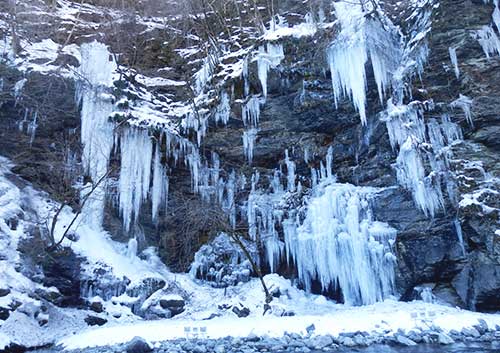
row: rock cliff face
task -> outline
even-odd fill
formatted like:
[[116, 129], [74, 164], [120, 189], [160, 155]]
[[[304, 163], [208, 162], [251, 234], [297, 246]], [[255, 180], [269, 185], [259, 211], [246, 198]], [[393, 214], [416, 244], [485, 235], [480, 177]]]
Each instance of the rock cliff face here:
[[[122, 73], [121, 80], [154, 93], [152, 99], [185, 101], [196, 98], [200, 115], [208, 110], [217, 111], [225, 91], [231, 98], [227, 125], [210, 119], [199, 149], [202, 160], [210, 161], [213, 151], [219, 156], [221, 175], [228, 181], [232, 172], [247, 179], [235, 196], [238, 227], [248, 231], [247, 213], [252, 176], [259, 171], [261, 188], [268, 188], [267, 178], [280, 171], [281, 182], [286, 182], [290, 159], [295, 162], [295, 174], [303, 189], [294, 195], [296, 205], [303, 206], [312, 187], [311, 168], [319, 168], [331, 150], [337, 182], [381, 189], [369, 202], [373, 219], [387, 224], [397, 231], [393, 252], [397, 259], [395, 267], [395, 289], [404, 301], [414, 299], [419, 287], [430, 287], [435, 298], [461, 307], [482, 311], [500, 310], [500, 178], [500, 47], [487, 54], [481, 45], [479, 32], [488, 26], [497, 37], [499, 29], [492, 24], [493, 2], [462, 0], [423, 1], [409, 2], [384, 1], [384, 11], [407, 42], [407, 48], [422, 40], [415, 35], [420, 22], [428, 21], [428, 28], [422, 31], [428, 54], [422, 70], [413, 77], [411, 85], [406, 82], [404, 104], [417, 101], [423, 106], [420, 119], [426, 123], [446, 117], [461, 128], [463, 136], [438, 152], [446, 155], [446, 179], [436, 181], [443, 190], [443, 207], [437, 207], [434, 214], [425, 214], [415, 201], [410, 188], [401, 185], [396, 166], [402, 147], [394, 144], [387, 127], [387, 103], [378, 99], [376, 74], [371, 65], [366, 64], [366, 125], [348, 98], [341, 99], [336, 108], [327, 52], [339, 34], [338, 24], [326, 25], [306, 36], [284, 36], [277, 40], [283, 47], [283, 57], [267, 71], [267, 97], [261, 105], [257, 135], [246, 142], [254, 145], [251, 163], [242, 136], [250, 131], [240, 111], [251, 97], [262, 92], [262, 74], [259, 62], [248, 60], [247, 80], [224, 71], [236, 62], [227, 54], [207, 84], [205, 101], [199, 100], [185, 82], [200, 68], [202, 43], [186, 34], [181, 20], [173, 20], [167, 25], [149, 23], [142, 16], [124, 16], [120, 24], [108, 24], [106, 18], [121, 10], [101, 4], [86, 8], [72, 26], [62, 25], [62, 31], [39, 33], [28, 26], [32, 18], [20, 11], [19, 33], [31, 40], [51, 38], [58, 44], [78, 44], [96, 39], [107, 44], [120, 56], [119, 64], [135, 70]], [[74, 79], [55, 70], [49, 73], [10, 65], [0, 60], [0, 154], [15, 162], [14, 172], [48, 192], [56, 200], [63, 201], [72, 183], [82, 178], [79, 107], [75, 100]], [[218, 224], [202, 217], [205, 209], [216, 206], [205, 203], [193, 190], [189, 167], [180, 163], [170, 167], [168, 211], [155, 225], [151, 220], [151, 201], [145, 202], [132, 233], [138, 234], [140, 251], [150, 245], [159, 247], [161, 258], [174, 270], [186, 271], [200, 246], [212, 236]], [[105, 213], [104, 225], [116, 240], [125, 242], [131, 235], [124, 230], [112, 191]], [[315, 7], [303, 9], [291, 0], [277, 5], [277, 11], [292, 25], [301, 24], [307, 11], [317, 11]], [[64, 72], [76, 71], [79, 59], [69, 53], [58, 52], [52, 63], [31, 62], [35, 65], [52, 65]], [[276, 267], [279, 272], [292, 278], [299, 277], [296, 260], [288, 264], [283, 253]], [[140, 84], [141, 74], [184, 83], [149, 86]], [[237, 36], [244, 48], [251, 42], [256, 52], [265, 39], [242, 32]], [[324, 2], [324, 20], [326, 24], [336, 20], [330, 3]], [[57, 16], [41, 1], [34, 4], [47, 12], [47, 22], [57, 22]], [[121, 160], [118, 153], [109, 163], [117, 168], [110, 175], [117, 180]], [[334, 298], [342, 301], [339, 291], [330, 287], [322, 290]], [[260, 248], [264, 271], [271, 271], [264, 250]], [[284, 224], [276, 224], [278, 239], [283, 240]], [[64, 1], [60, 6], [76, 9], [79, 2]], [[180, 133], [194, 141], [197, 135], [191, 130]], [[224, 32], [219, 39], [223, 45], [232, 46]], [[26, 79], [18, 95], [14, 93], [22, 78]], [[55, 268], [50, 263], [45, 270], [53, 276]], [[457, 68], [453, 64], [452, 52], [456, 54]], [[156, 128], [150, 127], [152, 135], [158, 136]], [[219, 21], [214, 14], [208, 21]], [[130, 102], [135, 100], [129, 89]]]

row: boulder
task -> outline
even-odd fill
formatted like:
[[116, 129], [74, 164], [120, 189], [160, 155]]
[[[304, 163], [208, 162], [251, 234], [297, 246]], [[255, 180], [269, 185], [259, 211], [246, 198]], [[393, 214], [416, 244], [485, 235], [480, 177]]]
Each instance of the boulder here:
[[438, 343], [443, 345], [447, 345], [455, 343], [455, 341], [449, 336], [444, 333], [439, 333], [438, 336], [438, 340], [437, 338]]
[[312, 338], [310, 344], [311, 347], [316, 349], [320, 349], [321, 350], [333, 344], [334, 342], [331, 336], [325, 335], [321, 335], [323, 336], [317, 336]]
[[148, 353], [153, 351], [153, 349], [149, 343], [147, 341], [140, 337], [135, 337], [127, 344], [125, 349], [126, 353]]
[[0, 297], [4, 297], [8, 295], [9, 293], [10, 295], [11, 290], [8, 288], [0, 288]]
[[96, 301], [92, 301], [89, 305], [89, 308], [93, 311], [97, 313], [101, 313], [104, 311], [104, 307], [102, 301], [98, 300], [94, 300]]
[[396, 341], [400, 344], [406, 346], [413, 346], [417, 345], [417, 343], [403, 335], [396, 335]]
[[178, 295], [169, 295], [160, 299], [159, 303], [162, 308], [170, 311], [172, 316], [178, 315], [184, 311], [185, 303], [184, 299], [180, 296]]
[[108, 320], [97, 316], [89, 315], [83, 320], [90, 326], [101, 326], [107, 323]]
[[9, 318], [10, 314], [10, 310], [8, 308], [0, 307], [0, 320], [7, 320]]
[[236, 314], [239, 318], [247, 317], [250, 313], [250, 311], [249, 309], [245, 307], [239, 308], [235, 306], [232, 308], [232, 312]]

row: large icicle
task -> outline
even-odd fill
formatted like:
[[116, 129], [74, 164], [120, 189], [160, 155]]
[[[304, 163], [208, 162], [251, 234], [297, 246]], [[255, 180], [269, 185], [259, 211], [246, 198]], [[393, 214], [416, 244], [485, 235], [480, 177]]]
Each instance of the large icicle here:
[[153, 222], [157, 221], [159, 211], [164, 203], [166, 209], [166, 204], [168, 201], [168, 178], [166, 174], [165, 168], [161, 165], [161, 154], [158, 142], [156, 144], [155, 153], [154, 157], [153, 166], [153, 181], [151, 191], [152, 213], [152, 218]]
[[278, 66], [284, 58], [284, 50], [282, 44], [267, 43], [267, 47], [261, 46], [259, 49], [256, 59], [258, 67], [258, 76], [261, 83], [263, 96], [267, 98], [267, 78], [269, 70]]
[[137, 221], [142, 203], [147, 199], [150, 188], [151, 174], [151, 165], [153, 153], [152, 142], [150, 137], [147, 131], [135, 128], [128, 128], [123, 130], [120, 139], [121, 163], [119, 186], [119, 204], [125, 230], [128, 231], [132, 223]]
[[[97, 42], [81, 45], [82, 62], [79, 71], [84, 80], [77, 82], [77, 101], [81, 103], [81, 136], [83, 147], [82, 159], [85, 172], [91, 179], [94, 185], [99, 183], [86, 202], [82, 214], [87, 222], [95, 227], [100, 227], [102, 223], [105, 199], [106, 187], [105, 181], [100, 179], [105, 178], [108, 170], [108, 163], [113, 145], [113, 133], [114, 125], [109, 121], [109, 117], [113, 110], [112, 96], [107, 93], [113, 82], [113, 74], [117, 66], [105, 45]], [[84, 196], [91, 190], [93, 186], [87, 185], [82, 192]]]
[[253, 152], [257, 136], [258, 130], [254, 128], [250, 128], [252, 129], [245, 130], [242, 137], [243, 143], [244, 153], [246, 157], [249, 164], [251, 164], [253, 159]]
[[331, 73], [336, 107], [341, 98], [346, 96], [350, 98], [359, 114], [362, 122], [366, 124], [366, 73], [365, 66], [369, 58], [371, 62], [377, 86], [380, 100], [383, 105], [385, 92], [390, 87], [392, 76], [400, 61], [401, 56], [399, 35], [391, 23], [386, 25], [392, 27], [386, 30], [379, 22], [366, 18], [366, 14], [361, 4], [335, 2], [334, 6], [336, 15], [340, 23], [341, 30], [338, 36], [327, 50], [327, 57]]
[[319, 280], [324, 290], [332, 288], [340, 289], [345, 303], [350, 305], [369, 304], [385, 299], [394, 293], [394, 269], [395, 257], [390, 250], [396, 236], [396, 230], [384, 223], [373, 221], [368, 201], [379, 190], [372, 188], [327, 182], [318, 185], [317, 196], [309, 201], [303, 222], [299, 223], [293, 220], [283, 222], [286, 248], [296, 264], [301, 282], [310, 290], [313, 279]]

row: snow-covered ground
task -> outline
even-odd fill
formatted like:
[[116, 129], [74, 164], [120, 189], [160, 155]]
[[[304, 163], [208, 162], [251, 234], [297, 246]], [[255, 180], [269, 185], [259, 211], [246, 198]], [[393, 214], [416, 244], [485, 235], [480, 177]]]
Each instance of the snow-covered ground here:
[[189, 338], [191, 334], [186, 333], [186, 329], [203, 328], [203, 337], [215, 339], [229, 336], [244, 337], [254, 334], [258, 336], [281, 337], [287, 332], [305, 335], [307, 327], [314, 324], [315, 328], [315, 334], [322, 335], [328, 334], [336, 336], [340, 333], [361, 331], [392, 334], [400, 329], [407, 331], [414, 329], [424, 330], [434, 325], [441, 328], [445, 331], [455, 330], [459, 331], [465, 327], [471, 327], [478, 324], [478, 319], [484, 319], [490, 328], [500, 324], [500, 315], [486, 314], [477, 313], [418, 301], [409, 303], [388, 300], [370, 306], [350, 307], [339, 305], [331, 306], [327, 303], [321, 304], [310, 302], [310, 308], [323, 308], [323, 314], [313, 315], [299, 315], [291, 317], [282, 317], [254, 315], [247, 318], [220, 317], [207, 321], [185, 320], [164, 320], [106, 327], [88, 330], [66, 337], [58, 342], [66, 349], [75, 349], [96, 346], [111, 345], [128, 342], [137, 335], [149, 341], [156, 342], [179, 338]]

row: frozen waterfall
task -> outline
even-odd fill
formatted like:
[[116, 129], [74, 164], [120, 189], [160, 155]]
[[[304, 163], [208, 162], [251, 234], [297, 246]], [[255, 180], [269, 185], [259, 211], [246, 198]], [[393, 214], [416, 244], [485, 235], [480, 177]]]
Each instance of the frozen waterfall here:
[[295, 262], [301, 282], [310, 290], [312, 281], [318, 279], [324, 290], [332, 289], [340, 289], [345, 303], [350, 305], [369, 304], [385, 299], [394, 293], [394, 271], [395, 257], [392, 253], [392, 246], [396, 237], [396, 230], [385, 223], [374, 221], [368, 201], [380, 190], [373, 188], [327, 182], [318, 185], [318, 196], [311, 199], [308, 204], [305, 219], [301, 222], [290, 220], [283, 222], [287, 254]]
[[113, 74], [116, 68], [116, 64], [105, 45], [94, 41], [94, 42], [81, 45], [82, 62], [79, 72], [84, 79], [77, 83], [76, 99], [81, 105], [81, 136], [83, 147], [82, 159], [85, 172], [91, 179], [93, 185], [85, 185], [81, 194], [86, 195], [94, 186], [94, 190], [85, 204], [82, 214], [87, 221], [95, 227], [100, 227], [102, 223], [106, 189], [106, 177], [109, 159], [113, 146], [113, 133], [114, 125], [109, 121], [109, 117], [113, 110], [113, 96], [108, 93], [113, 81]]
[[[276, 169], [273, 177], [269, 179], [269, 189], [258, 187], [260, 176], [257, 171], [252, 178], [252, 190], [248, 198], [246, 208], [250, 238], [264, 245], [266, 258], [272, 272], [278, 268], [279, 263], [286, 253], [288, 262], [296, 265], [300, 280], [307, 290], [311, 290], [312, 282], [317, 280], [321, 283], [323, 290], [340, 290], [345, 303], [350, 305], [369, 304], [385, 299], [394, 293], [394, 271], [395, 257], [392, 253], [392, 247], [396, 237], [396, 230], [384, 223], [374, 220], [370, 207], [370, 201], [381, 189], [337, 183], [333, 171], [333, 149], [329, 147], [325, 163], [321, 163], [319, 170], [312, 169], [313, 186], [304, 206], [288, 208], [287, 204], [301, 188], [296, 184], [295, 163], [288, 152], [285, 155], [286, 174]], [[284, 238], [280, 237], [279, 228], [283, 229]]]

